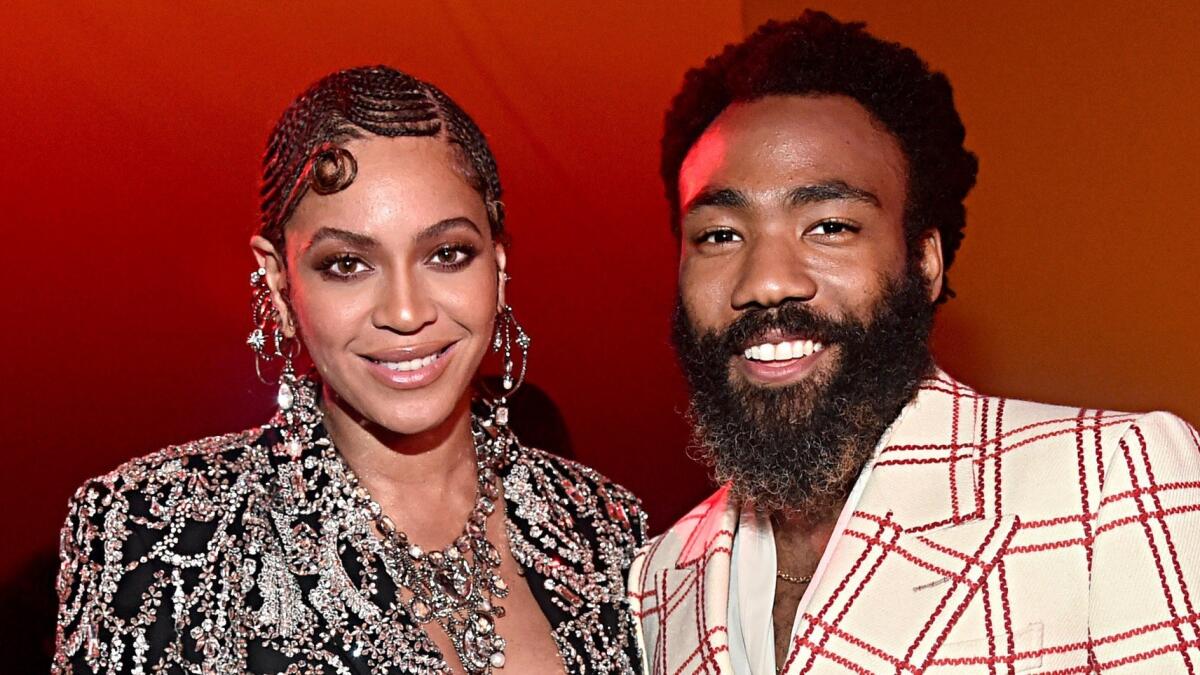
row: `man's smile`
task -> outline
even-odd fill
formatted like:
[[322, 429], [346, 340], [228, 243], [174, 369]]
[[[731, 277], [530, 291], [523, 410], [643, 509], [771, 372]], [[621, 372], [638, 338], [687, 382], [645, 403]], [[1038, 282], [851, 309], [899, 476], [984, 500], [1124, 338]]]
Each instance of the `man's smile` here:
[[809, 376], [822, 360], [825, 353], [825, 347], [822, 343], [806, 339], [798, 340], [783, 340], [776, 342], [762, 342], [749, 347], [743, 353], [735, 358], [735, 366], [745, 378], [754, 384], [772, 386], [784, 386], [796, 383]]
[[821, 342], [808, 339], [799, 339], [795, 340], [767, 340], [746, 348], [743, 355], [745, 359], [764, 362], [783, 361], [805, 358], [823, 350], [824, 346]]

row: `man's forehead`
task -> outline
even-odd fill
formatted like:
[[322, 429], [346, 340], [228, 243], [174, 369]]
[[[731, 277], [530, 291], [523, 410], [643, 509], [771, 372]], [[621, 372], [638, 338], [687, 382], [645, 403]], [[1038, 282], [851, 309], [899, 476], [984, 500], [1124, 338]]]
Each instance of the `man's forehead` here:
[[685, 205], [701, 191], [718, 186], [768, 190], [790, 184], [835, 179], [857, 184], [866, 183], [873, 185], [897, 178], [904, 180], [906, 162], [897, 140], [860, 104], [846, 96], [771, 96], [751, 102], [733, 104], [720, 114], [690, 149], [681, 166], [679, 177], [680, 204]]

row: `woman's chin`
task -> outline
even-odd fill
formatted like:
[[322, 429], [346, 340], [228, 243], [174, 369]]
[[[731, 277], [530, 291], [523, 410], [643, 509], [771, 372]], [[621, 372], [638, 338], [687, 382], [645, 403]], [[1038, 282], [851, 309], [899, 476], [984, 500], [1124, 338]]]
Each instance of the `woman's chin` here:
[[429, 433], [454, 424], [452, 418], [463, 408], [461, 395], [456, 397], [447, 391], [428, 390], [419, 395], [395, 395], [400, 392], [386, 392], [382, 395], [367, 388], [344, 395], [333, 389], [336, 406], [344, 416], [375, 435], [384, 436], [411, 436]]
[[373, 425], [380, 431], [392, 436], [416, 436], [430, 433], [446, 427], [450, 416], [450, 410], [442, 415], [386, 415], [374, 421]]

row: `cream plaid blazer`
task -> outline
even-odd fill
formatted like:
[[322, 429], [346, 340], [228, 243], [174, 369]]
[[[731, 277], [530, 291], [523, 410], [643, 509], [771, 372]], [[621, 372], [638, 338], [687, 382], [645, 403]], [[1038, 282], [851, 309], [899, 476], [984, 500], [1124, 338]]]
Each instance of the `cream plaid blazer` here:
[[[839, 540], [782, 668], [786, 674], [815, 673], [1199, 673], [1200, 665], [1200, 438], [1190, 425], [1167, 413], [1134, 414], [1060, 407], [981, 395], [939, 372], [927, 381], [881, 442], [859, 506]], [[726, 626], [731, 544], [739, 513], [724, 487], [642, 550], [630, 571], [630, 599], [639, 624], [644, 671], [658, 675], [731, 673]]]

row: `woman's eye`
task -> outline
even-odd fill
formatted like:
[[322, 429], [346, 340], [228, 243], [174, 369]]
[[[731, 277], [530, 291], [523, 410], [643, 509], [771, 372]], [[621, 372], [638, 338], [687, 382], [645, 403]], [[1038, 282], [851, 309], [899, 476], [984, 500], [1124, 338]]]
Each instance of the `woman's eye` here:
[[729, 229], [715, 229], [702, 234], [695, 240], [699, 244], [704, 244], [708, 243], [715, 244], [726, 244], [741, 241], [741, 236], [733, 230]]
[[846, 232], [855, 232], [859, 229], [850, 223], [837, 220], [826, 220], [818, 223], [811, 228], [810, 232], [821, 235], [834, 235]]
[[328, 275], [339, 278], [346, 278], [370, 270], [365, 262], [356, 257], [348, 255], [341, 255], [327, 260], [322, 266], [322, 271]]
[[439, 266], [447, 268], [457, 268], [462, 266], [469, 262], [474, 257], [475, 253], [474, 249], [470, 247], [448, 245], [438, 248], [431, 257], [431, 262]]

